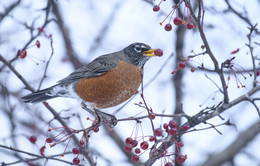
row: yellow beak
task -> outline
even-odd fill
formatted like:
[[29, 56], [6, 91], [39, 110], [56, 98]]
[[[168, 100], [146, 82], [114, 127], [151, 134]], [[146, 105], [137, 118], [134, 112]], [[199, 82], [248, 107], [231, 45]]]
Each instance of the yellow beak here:
[[158, 50], [156, 49], [152, 49], [148, 50], [143, 52], [141, 52], [147, 56], [156, 56], [154, 53], [155, 50]]

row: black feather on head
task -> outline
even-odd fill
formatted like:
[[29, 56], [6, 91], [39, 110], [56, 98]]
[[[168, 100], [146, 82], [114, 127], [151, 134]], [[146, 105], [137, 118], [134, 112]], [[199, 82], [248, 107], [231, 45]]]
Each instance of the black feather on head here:
[[130, 63], [135, 65], [141, 67], [143, 67], [147, 60], [149, 60], [150, 57], [145, 55], [146, 54], [143, 54], [144, 51], [148, 51], [148, 50], [152, 49], [150, 46], [143, 43], [134, 43], [123, 49], [124, 52], [127, 56], [128, 61], [132, 62]]

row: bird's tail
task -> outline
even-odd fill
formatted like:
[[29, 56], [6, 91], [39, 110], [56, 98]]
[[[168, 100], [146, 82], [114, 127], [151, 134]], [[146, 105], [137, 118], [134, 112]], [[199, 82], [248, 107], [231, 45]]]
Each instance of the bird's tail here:
[[21, 98], [22, 101], [26, 103], [32, 103], [43, 102], [43, 101], [57, 97], [59, 96], [55, 95], [52, 95], [51, 92], [52, 91], [54, 86], [48, 88], [35, 92], [34, 92], [25, 96]]

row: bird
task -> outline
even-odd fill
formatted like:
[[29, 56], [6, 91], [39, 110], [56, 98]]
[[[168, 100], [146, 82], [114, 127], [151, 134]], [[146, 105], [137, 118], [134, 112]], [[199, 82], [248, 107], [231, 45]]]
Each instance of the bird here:
[[136, 42], [124, 48], [123, 50], [99, 56], [91, 62], [84, 66], [77, 69], [66, 77], [60, 80], [56, 84], [45, 89], [33, 92], [21, 98], [22, 101], [26, 103], [36, 103], [43, 102], [52, 98], [61, 97], [80, 98], [84, 102], [96, 109], [102, 109], [112, 107], [120, 104], [129, 99], [138, 92], [138, 89], [142, 83], [143, 73], [143, 68], [146, 62], [152, 57], [157, 56], [154, 51], [158, 49], [153, 49], [147, 44]]

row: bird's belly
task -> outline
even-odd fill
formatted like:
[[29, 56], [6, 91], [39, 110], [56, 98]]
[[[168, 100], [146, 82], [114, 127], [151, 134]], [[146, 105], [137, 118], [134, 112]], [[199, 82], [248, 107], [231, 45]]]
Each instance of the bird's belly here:
[[75, 86], [75, 90], [79, 97], [88, 102], [92, 103], [94, 107], [99, 108], [106, 108], [110, 107], [115, 106], [125, 101], [131, 97], [136, 94], [142, 80], [142, 70], [138, 67], [126, 63], [121, 61], [118, 67], [114, 68], [107, 73], [103, 74], [103, 75], [90, 78], [85, 78], [80, 80]]

